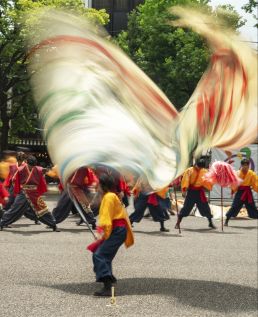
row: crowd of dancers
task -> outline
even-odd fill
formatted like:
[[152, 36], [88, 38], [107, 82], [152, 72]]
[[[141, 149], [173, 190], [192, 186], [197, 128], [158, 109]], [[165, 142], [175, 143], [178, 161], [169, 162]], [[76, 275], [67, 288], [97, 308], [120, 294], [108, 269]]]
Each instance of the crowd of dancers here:
[[[124, 243], [127, 247], [132, 245], [134, 240], [132, 228], [134, 223], [139, 223], [143, 218], [147, 207], [153, 220], [159, 223], [161, 232], [169, 232], [164, 224], [171, 212], [171, 190], [180, 180], [182, 193], [185, 198], [183, 206], [178, 212], [175, 228], [179, 229], [183, 218], [189, 216], [195, 204], [202, 216], [208, 218], [208, 226], [212, 229], [216, 229], [212, 219], [212, 213], [205, 192], [211, 190], [214, 184], [203, 177], [207, 172], [205, 166], [206, 162], [203, 158], [199, 158], [192, 167], [188, 168], [181, 177], [161, 190], [155, 192], [151, 191], [147, 179], [142, 176], [137, 178], [132, 175], [129, 179], [110, 167], [100, 165], [92, 167], [81, 167], [70, 177], [65, 189], [60, 179], [57, 166], [47, 170], [37, 165], [37, 159], [32, 155], [27, 155], [23, 152], [17, 152], [15, 156], [7, 153], [3, 155], [0, 165], [0, 195], [1, 213], [0, 227], [1, 231], [24, 216], [35, 222], [45, 224], [55, 232], [59, 232], [57, 225], [65, 220], [71, 212], [79, 212], [80, 219], [77, 223], [78, 226], [84, 222], [89, 226], [90, 230], [98, 232], [96, 236], [100, 237], [91, 249], [93, 253], [93, 263], [97, 281], [105, 283], [103, 289], [94, 295], [99, 296], [109, 296], [112, 284], [116, 282], [116, 278], [113, 276], [111, 263], [120, 246]], [[250, 218], [258, 219], [258, 213], [251, 190], [258, 192], [258, 177], [255, 172], [249, 169], [249, 160], [245, 158], [241, 162], [240, 170], [236, 172], [242, 181], [239, 187], [231, 187], [235, 194], [232, 205], [226, 215], [225, 225], [227, 226], [231, 217], [236, 217], [244, 204]], [[47, 192], [47, 187], [45, 175], [59, 180], [60, 197], [54, 209], [50, 212], [43, 198], [43, 194]], [[128, 216], [125, 208], [129, 206], [130, 195], [133, 195], [134, 211]], [[95, 225], [97, 216], [99, 225]]]
[[[7, 151], [3, 155], [0, 165], [0, 203], [2, 207], [0, 226], [1, 230], [20, 219], [23, 215], [36, 223], [42, 222], [54, 231], [58, 231], [57, 224], [61, 223], [69, 216], [70, 212], [78, 213], [75, 203], [80, 207], [80, 219], [76, 225], [81, 225], [85, 219], [92, 229], [96, 230], [96, 218], [99, 212], [102, 196], [99, 190], [99, 176], [108, 175], [114, 179], [114, 186], [112, 190], [119, 198], [125, 207], [129, 206], [129, 198], [133, 194], [134, 210], [129, 216], [131, 224], [138, 223], [143, 219], [147, 207], [154, 222], [160, 223], [160, 231], [165, 232], [169, 231], [164, 225], [165, 221], [169, 219], [169, 214], [173, 214], [171, 206], [171, 188], [175, 186], [175, 182], [159, 191], [150, 193], [150, 187], [147, 180], [143, 177], [136, 178], [132, 176], [128, 179], [115, 170], [106, 166], [84, 167], [79, 168], [69, 179], [68, 184], [65, 189], [60, 179], [57, 165], [48, 171], [37, 165], [37, 159], [31, 155], [27, 155], [23, 152], [18, 152], [15, 156]], [[183, 218], [189, 216], [195, 204], [202, 216], [208, 218], [208, 226], [213, 229], [215, 228], [212, 218], [212, 213], [205, 192], [212, 189], [213, 184], [203, 177], [207, 172], [205, 159], [201, 158], [196, 161], [195, 165], [187, 169], [181, 177], [182, 196], [185, 197], [184, 204], [178, 214], [177, 222], [175, 227], [178, 228]], [[243, 159], [237, 175], [243, 180], [239, 187], [233, 187], [231, 191], [235, 193], [232, 205], [226, 215], [225, 225], [228, 225], [229, 219], [237, 216], [244, 204], [250, 218], [257, 218], [258, 213], [251, 190], [258, 191], [258, 178], [255, 172], [249, 169], [249, 159]], [[50, 212], [42, 196], [47, 190], [45, 175], [59, 180], [60, 197], [54, 209]]]

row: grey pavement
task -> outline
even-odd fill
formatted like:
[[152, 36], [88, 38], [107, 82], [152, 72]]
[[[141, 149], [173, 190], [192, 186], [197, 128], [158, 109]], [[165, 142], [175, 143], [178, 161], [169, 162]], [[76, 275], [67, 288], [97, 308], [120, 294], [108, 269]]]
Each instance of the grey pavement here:
[[[119, 280], [116, 290], [117, 294], [117, 306], [108, 306], [111, 301], [107, 298], [93, 298], [92, 293], [101, 286], [94, 282], [91, 254], [85, 247], [94, 240], [85, 226], [77, 227], [74, 222], [78, 219], [70, 216], [65, 222], [59, 225], [61, 232], [55, 233], [41, 225], [34, 225], [30, 220], [23, 218], [14, 224], [12, 228], [0, 232], [0, 266], [1, 270], [0, 285], [0, 316], [17, 317], [64, 317], [73, 316], [77, 317], [114, 316], [163, 316], [181, 317], [196, 316], [235, 316], [246, 317], [257, 316], [257, 220], [232, 220], [224, 232], [208, 229], [206, 219], [189, 217], [183, 221], [181, 235], [174, 229], [175, 217], [166, 222], [166, 226], [172, 230], [168, 233], [160, 233], [158, 224], [146, 219], [134, 227], [135, 245], [127, 250], [123, 246], [119, 251], [114, 261], [114, 273]], [[55, 203], [56, 195], [50, 195], [47, 200], [51, 210]]]

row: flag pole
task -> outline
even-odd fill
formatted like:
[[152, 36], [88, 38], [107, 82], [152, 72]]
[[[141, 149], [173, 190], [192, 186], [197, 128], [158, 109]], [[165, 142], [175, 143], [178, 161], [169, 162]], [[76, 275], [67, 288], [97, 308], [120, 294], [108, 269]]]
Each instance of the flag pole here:
[[81, 217], [85, 223], [92, 234], [95, 240], [99, 239], [97, 237], [91, 228], [83, 213], [79, 204], [78, 203], [76, 198], [72, 193], [69, 187], [69, 185], [67, 185], [67, 190], [69, 195], [75, 206]]
[[[175, 201], [176, 207], [177, 217], [178, 219], [179, 213], [178, 208], [178, 204], [176, 190], [175, 185], [173, 187], [174, 189]], [[179, 232], [180, 235], [181, 233], [180, 222], [178, 226]]]
[[224, 221], [223, 216], [223, 187], [221, 187], [221, 230], [224, 231], [224, 226], [223, 219]]

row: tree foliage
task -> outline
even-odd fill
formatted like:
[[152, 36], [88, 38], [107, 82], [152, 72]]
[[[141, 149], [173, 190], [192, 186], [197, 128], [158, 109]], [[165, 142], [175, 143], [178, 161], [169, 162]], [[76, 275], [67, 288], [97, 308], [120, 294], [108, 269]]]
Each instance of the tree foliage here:
[[258, 2], [255, 0], [249, 0], [248, 3], [245, 4], [242, 8], [248, 13], [253, 13], [256, 8], [256, 12], [257, 10]]
[[83, 15], [95, 22], [103, 25], [108, 22], [109, 17], [105, 10], [99, 10], [85, 8], [83, 0], [1, 0], [0, 5], [0, 125], [1, 129], [0, 136], [1, 136], [0, 149], [6, 149], [8, 140], [8, 134], [16, 134], [20, 132], [32, 132], [37, 125], [36, 109], [30, 92], [29, 77], [27, 70], [26, 47], [25, 39], [28, 32], [32, 33], [34, 31], [30, 26], [30, 21], [37, 18], [37, 9], [44, 8], [58, 8], [68, 10]]
[[[255, 20], [258, 21], [258, 15], [257, 17], [258, 9], [258, 2], [255, 0], [249, 0], [248, 3], [247, 3], [241, 8], [243, 9], [248, 13], [252, 13]], [[256, 23], [255, 26], [256, 27], [258, 28], [258, 23]]]
[[208, 5], [209, 1], [193, 0], [147, 0], [129, 15], [128, 30], [120, 33], [116, 39], [116, 41], [121, 47], [136, 63], [139, 67], [144, 70], [164, 92], [172, 102], [178, 109], [184, 105], [188, 100], [196, 86], [200, 78], [207, 67], [210, 55], [210, 52], [205, 42], [200, 36], [188, 29], [172, 27], [168, 22], [176, 18], [169, 13], [168, 9], [175, 5], [186, 5], [197, 6], [215, 16], [218, 22], [235, 29], [239, 28], [244, 22], [231, 5], [217, 7], [215, 11]]

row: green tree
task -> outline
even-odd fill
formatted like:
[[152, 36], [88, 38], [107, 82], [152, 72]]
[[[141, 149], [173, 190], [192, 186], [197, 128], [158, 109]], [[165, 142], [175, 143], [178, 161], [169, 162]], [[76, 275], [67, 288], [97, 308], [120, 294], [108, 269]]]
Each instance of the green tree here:
[[253, 13], [256, 8], [256, 12], [257, 10], [258, 2], [254, 0], [249, 0], [248, 3], [247, 3], [242, 7], [245, 11], [249, 13]]
[[[258, 11], [258, 2], [254, 0], [249, 0], [248, 3], [247, 3], [241, 8], [243, 9], [248, 13], [253, 13], [253, 16], [256, 21], [258, 21], [257, 13]], [[255, 26], [256, 27], [258, 28], [258, 23], [256, 23]]]
[[119, 34], [116, 41], [121, 47], [136, 63], [139, 67], [144, 70], [164, 92], [175, 106], [179, 109], [187, 102], [207, 66], [210, 56], [210, 52], [204, 40], [197, 34], [188, 29], [178, 28], [169, 25], [168, 21], [175, 19], [167, 10], [174, 5], [187, 5], [198, 6], [202, 5], [202, 10], [205, 10], [216, 16], [221, 23], [228, 25], [235, 29], [241, 26], [244, 21], [237, 15], [232, 6], [226, 6], [218, 7], [213, 13], [211, 7], [208, 5], [209, 1], [187, 0], [146, 0], [144, 4], [140, 5], [137, 10], [133, 11], [129, 16], [128, 29]]
[[21, 131], [33, 131], [37, 125], [36, 111], [34, 103], [31, 95], [29, 81], [29, 75], [27, 71], [27, 65], [25, 39], [28, 32], [33, 32], [32, 28], [26, 28], [29, 24], [23, 23], [25, 19], [29, 20], [35, 17], [34, 13], [37, 8], [59, 8], [64, 9], [81, 14], [95, 22], [103, 25], [108, 22], [109, 17], [105, 10], [98, 10], [85, 8], [83, 0], [1, 0], [0, 7], [0, 130], [0, 150], [6, 149], [8, 145], [8, 135], [11, 134], [15, 135]]

